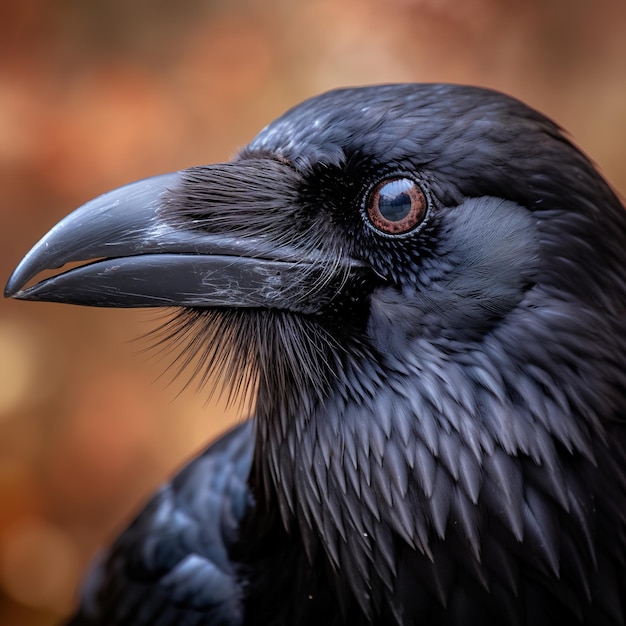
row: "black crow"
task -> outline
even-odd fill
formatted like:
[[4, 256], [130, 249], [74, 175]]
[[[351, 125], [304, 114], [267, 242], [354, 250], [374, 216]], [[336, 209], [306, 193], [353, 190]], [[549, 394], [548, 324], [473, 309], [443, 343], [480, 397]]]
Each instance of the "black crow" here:
[[[161, 331], [200, 378], [220, 375], [228, 389], [254, 394], [254, 417], [226, 434], [163, 486], [88, 576], [76, 625], [414, 625], [625, 624], [626, 582], [626, 212], [609, 186], [553, 122], [514, 99], [492, 91], [455, 85], [407, 84], [337, 90], [306, 101], [271, 123], [229, 163], [195, 167], [128, 185], [89, 202], [59, 223], [29, 252], [10, 278], [5, 294], [21, 299], [116, 307], [178, 307]], [[92, 261], [27, 287], [40, 271], [76, 261]]]

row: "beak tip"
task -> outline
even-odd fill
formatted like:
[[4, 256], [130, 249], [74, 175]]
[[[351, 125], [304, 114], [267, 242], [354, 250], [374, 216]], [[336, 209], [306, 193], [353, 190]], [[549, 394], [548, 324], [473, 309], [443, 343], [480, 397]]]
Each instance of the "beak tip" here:
[[17, 266], [9, 278], [4, 289], [4, 297], [9, 298], [22, 299], [19, 295], [24, 293], [23, 287], [31, 279], [34, 274], [27, 265], [26, 261], [30, 253]]
[[19, 298], [19, 294], [20, 292], [18, 282], [14, 278], [13, 274], [9, 279], [4, 289], [4, 298]]
[[[174, 188], [180, 183], [181, 172], [173, 172], [138, 181], [108, 192], [88, 202], [62, 220], [37, 242], [16, 267], [7, 282], [4, 291], [4, 297], [22, 300], [32, 300], [35, 292], [30, 288], [24, 288], [40, 271], [47, 269], [58, 269], [68, 262], [84, 260], [116, 253], [108, 240], [102, 240], [107, 232], [119, 237], [119, 232], [132, 233], [141, 229], [154, 218], [156, 209], [164, 192]], [[73, 234], [76, 229], [80, 229], [81, 237], [78, 241]], [[122, 229], [120, 225], [120, 218], [124, 220]], [[84, 256], [85, 250], [89, 250], [89, 256]]]

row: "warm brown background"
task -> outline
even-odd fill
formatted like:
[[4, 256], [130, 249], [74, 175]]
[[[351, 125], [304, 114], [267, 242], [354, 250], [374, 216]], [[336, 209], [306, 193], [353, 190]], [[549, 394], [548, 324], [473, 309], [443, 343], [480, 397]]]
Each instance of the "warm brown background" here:
[[[490, 86], [512, 93], [558, 120], [593, 158], [618, 190], [626, 190], [626, 3], [622, 0], [312, 0], [304, 2], [285, 0], [178, 0], [9, 0], [0, 5], [0, 277], [3, 282], [22, 255], [56, 221], [80, 203], [108, 189], [148, 175], [228, 158], [274, 116], [307, 96], [335, 86], [388, 81], [456, 81]], [[206, 404], [207, 392], [178, 394], [181, 382], [167, 386], [168, 377], [155, 381], [167, 364], [140, 354], [142, 344], [131, 341], [155, 325], [153, 313], [2, 301], [0, 312], [0, 625], [50, 625], [71, 609], [78, 580], [97, 546], [115, 533], [141, 501], [169, 472], [236, 416], [213, 402]]]

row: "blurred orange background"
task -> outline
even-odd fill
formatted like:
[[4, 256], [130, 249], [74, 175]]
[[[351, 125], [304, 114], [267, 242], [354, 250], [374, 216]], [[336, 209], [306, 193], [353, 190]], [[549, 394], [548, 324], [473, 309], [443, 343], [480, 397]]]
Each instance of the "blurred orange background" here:
[[[134, 0], [10, 0], [0, 5], [0, 277], [3, 281], [30, 246], [61, 217], [91, 197], [132, 180], [193, 165], [228, 159], [271, 119], [306, 97], [336, 86], [395, 81], [435, 81], [473, 83], [508, 91], [557, 120], [595, 161], [617, 190], [626, 191], [626, 8], [624, 0], [306, 0], [219, 0]], [[54, 625], [72, 609], [79, 580], [96, 549], [119, 532], [147, 495], [182, 462], [236, 418], [238, 413], [192, 387], [180, 393], [184, 379], [168, 384], [167, 362], [142, 355], [143, 343], [133, 341], [157, 324], [155, 313], [1, 301], [0, 307], [0, 625]]]

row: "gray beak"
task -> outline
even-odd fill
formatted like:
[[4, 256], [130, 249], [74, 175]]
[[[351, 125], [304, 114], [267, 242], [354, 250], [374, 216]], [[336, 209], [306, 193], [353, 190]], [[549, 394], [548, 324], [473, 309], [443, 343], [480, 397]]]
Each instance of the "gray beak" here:
[[[184, 222], [170, 219], [168, 215], [190, 195], [198, 195], [185, 170], [139, 181], [109, 192], [83, 205], [56, 225], [32, 248], [15, 269], [5, 288], [5, 296], [25, 300], [50, 301], [102, 307], [160, 307], [164, 306], [284, 308], [304, 312], [317, 311], [321, 301], [330, 301], [334, 295], [328, 290], [313, 302], [309, 296], [324, 275], [325, 284], [332, 285], [323, 252], [296, 246], [278, 245], [269, 238], [239, 229], [184, 227]], [[278, 177], [286, 166], [273, 164], [261, 182], [254, 180], [255, 168], [239, 162], [196, 168], [194, 185], [202, 184], [202, 197], [206, 199], [206, 214], [228, 210], [231, 222], [236, 221], [238, 207], [254, 205], [249, 195], [263, 188], [264, 198], [280, 191]], [[357, 261], [335, 259], [332, 264], [339, 280], [361, 267]], [[84, 263], [27, 287], [27, 283], [43, 271], [59, 268], [68, 263]], [[228, 180], [227, 190], [219, 188], [222, 177]], [[247, 214], [241, 213], [241, 220], [247, 220]]]

